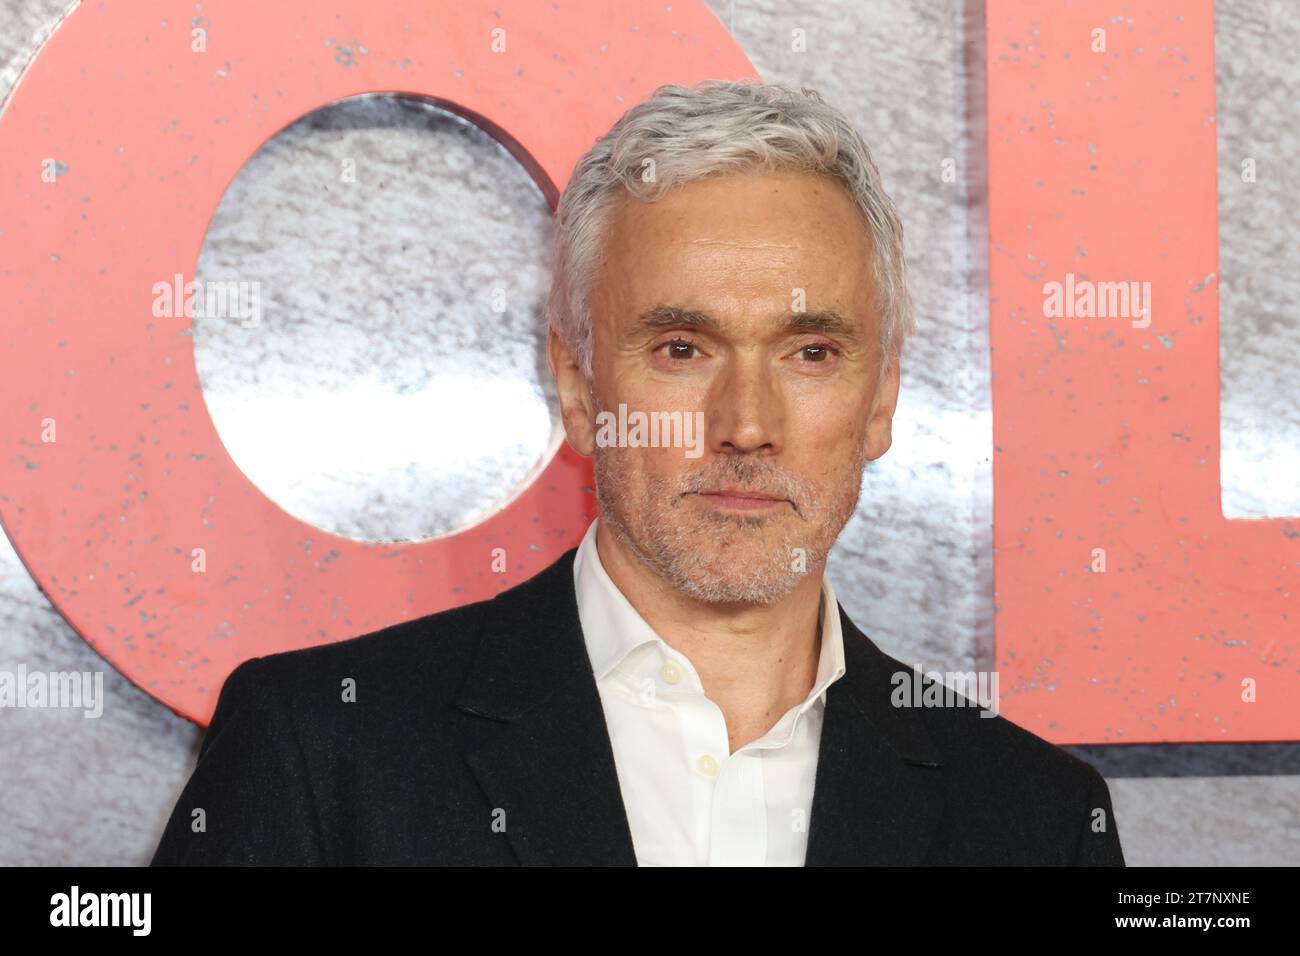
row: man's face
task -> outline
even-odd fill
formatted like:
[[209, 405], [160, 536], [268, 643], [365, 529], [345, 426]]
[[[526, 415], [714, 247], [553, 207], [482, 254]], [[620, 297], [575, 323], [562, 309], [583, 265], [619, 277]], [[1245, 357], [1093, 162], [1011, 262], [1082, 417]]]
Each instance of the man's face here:
[[[820, 566], [857, 504], [864, 465], [887, 451], [898, 388], [897, 362], [880, 377], [879, 316], [868, 230], [850, 195], [832, 178], [796, 172], [755, 172], [700, 180], [672, 190], [658, 203], [627, 201], [616, 211], [606, 238], [604, 261], [592, 291], [593, 352], [590, 391], [577, 369], [576, 358], [552, 335], [551, 350], [570, 445], [594, 458], [600, 519], [641, 563], [686, 595], [711, 603], [773, 604]], [[596, 441], [599, 411], [616, 414], [621, 403], [631, 412], [702, 412], [702, 452], [692, 458], [683, 447], [606, 447]], [[735, 496], [748, 494], [770, 495], [768, 501]]]

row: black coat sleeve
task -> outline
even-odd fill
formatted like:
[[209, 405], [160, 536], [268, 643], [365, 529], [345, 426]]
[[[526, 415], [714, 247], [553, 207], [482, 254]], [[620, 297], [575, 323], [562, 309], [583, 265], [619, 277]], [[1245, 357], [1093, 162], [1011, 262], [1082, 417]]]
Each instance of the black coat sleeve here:
[[1074, 857], [1074, 866], [1126, 866], [1108, 787], [1104, 778], [1094, 768], [1088, 767], [1089, 784], [1087, 800]]
[[223, 685], [215, 711], [200, 748], [197, 765], [167, 823], [150, 865], [318, 865], [324, 863], [321, 829], [305, 758], [290, 714], [261, 657], [239, 664]]

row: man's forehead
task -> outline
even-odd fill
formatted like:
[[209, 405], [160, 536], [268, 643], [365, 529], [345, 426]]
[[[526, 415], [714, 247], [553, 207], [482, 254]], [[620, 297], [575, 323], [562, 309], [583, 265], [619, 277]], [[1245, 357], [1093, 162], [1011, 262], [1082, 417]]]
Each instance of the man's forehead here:
[[[752, 332], [754, 320], [781, 332], [818, 332], [850, 340], [866, 338], [876, 302], [870, 233], [858, 210], [843, 188], [821, 176], [776, 174], [772, 176], [744, 174], [689, 183], [654, 203], [628, 198], [616, 213], [595, 284], [599, 310], [611, 315], [620, 334], [632, 336], [674, 326], [715, 333]], [[753, 189], [772, 179], [782, 184], [785, 193], [779, 206], [733, 190], [746, 181]], [[698, 203], [703, 190], [727, 197], [722, 204]], [[808, 189], [815, 189], [823, 195], [809, 202]]]
[[705, 177], [676, 185], [662, 196], [651, 201], [626, 194], [615, 204], [608, 222], [611, 233], [621, 233], [622, 240], [635, 244], [651, 233], [662, 232], [657, 238], [738, 246], [805, 246], [810, 238], [826, 240], [828, 231], [852, 233], [869, 247], [870, 227], [845, 185], [825, 174], [791, 170], [751, 170]]

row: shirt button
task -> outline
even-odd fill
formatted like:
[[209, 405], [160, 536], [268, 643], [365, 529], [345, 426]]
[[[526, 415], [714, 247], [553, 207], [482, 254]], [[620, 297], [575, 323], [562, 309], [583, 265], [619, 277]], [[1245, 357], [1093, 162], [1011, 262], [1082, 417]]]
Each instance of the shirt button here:
[[663, 680], [670, 684], [676, 684], [681, 679], [682, 673], [680, 668], [674, 661], [668, 661], [662, 667], [660, 673]]
[[706, 754], [698, 758], [696, 762], [696, 769], [702, 776], [710, 778], [716, 776], [718, 769], [717, 761], [711, 756]]

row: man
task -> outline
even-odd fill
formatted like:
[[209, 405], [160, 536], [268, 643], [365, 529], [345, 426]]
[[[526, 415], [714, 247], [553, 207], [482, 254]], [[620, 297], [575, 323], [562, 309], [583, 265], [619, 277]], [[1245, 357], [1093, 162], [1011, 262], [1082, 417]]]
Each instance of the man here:
[[[531, 580], [494, 598], [335, 644], [246, 661], [226, 680], [195, 771], [163, 835], [154, 863], [785, 865], [884, 864], [1124, 864], [1106, 782], [1088, 765], [1002, 718], [969, 706], [900, 706], [895, 691], [912, 670], [878, 650], [845, 615], [824, 575], [827, 553], [856, 508], [864, 466], [889, 450], [902, 344], [912, 326], [899, 221], [865, 145], [844, 118], [816, 97], [761, 85], [714, 83], [662, 89], [624, 116], [580, 161], [557, 210], [548, 353], [570, 445], [595, 459], [598, 515], [580, 545]], [[635, 413], [701, 424], [699, 447], [612, 434], [609, 423]], [[356, 701], [340, 702], [342, 681], [352, 680]]]

